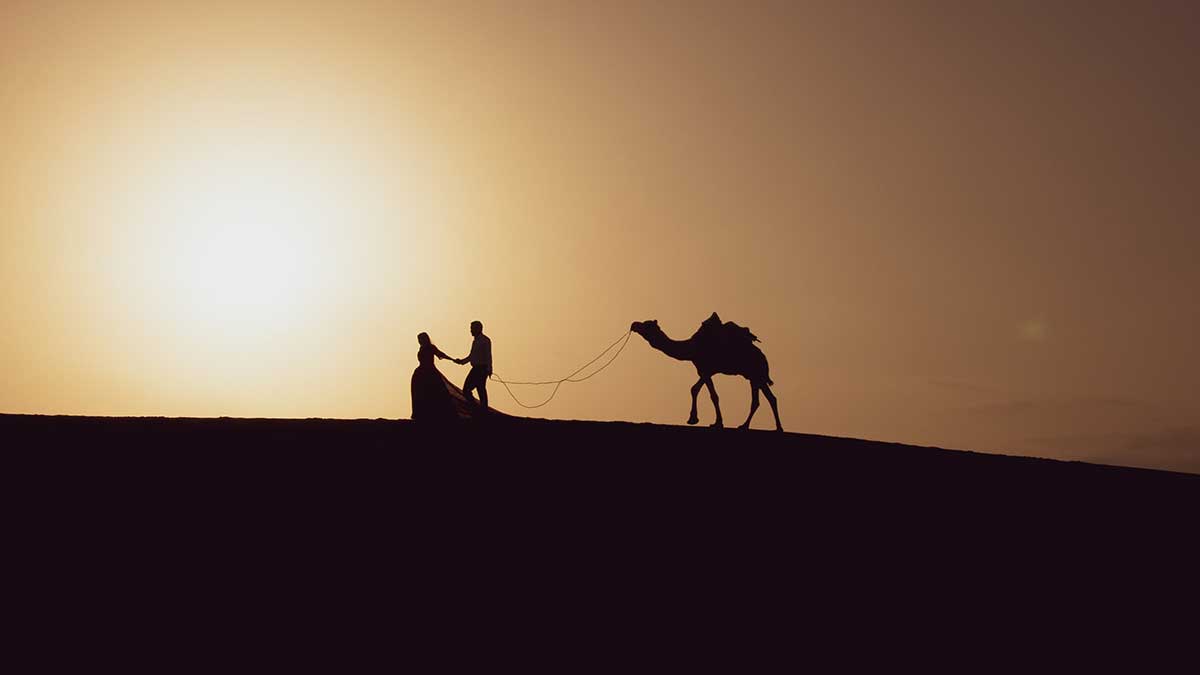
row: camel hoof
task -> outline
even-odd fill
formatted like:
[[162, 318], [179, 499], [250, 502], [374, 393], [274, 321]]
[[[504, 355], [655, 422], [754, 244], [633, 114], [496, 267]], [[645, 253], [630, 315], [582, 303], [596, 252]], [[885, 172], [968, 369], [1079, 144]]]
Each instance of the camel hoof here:
[[688, 419], [686, 423], [689, 425], [694, 425], [698, 423], [698, 417], [693, 416]]
[[749, 428], [749, 425], [750, 424], [746, 423], [741, 425], [737, 428], [740, 430], [744, 430]]
[[723, 428], [724, 426], [722, 421], [719, 420], [710, 425], [711, 428]]
[[777, 426], [775, 430], [777, 432], [783, 432], [784, 430], [782, 426]]

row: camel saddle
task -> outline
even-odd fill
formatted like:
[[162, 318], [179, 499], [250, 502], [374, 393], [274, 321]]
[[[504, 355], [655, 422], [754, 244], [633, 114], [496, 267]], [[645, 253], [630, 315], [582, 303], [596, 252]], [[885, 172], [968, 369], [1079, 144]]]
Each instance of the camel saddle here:
[[741, 326], [733, 322], [723, 322], [717, 313], [713, 312], [709, 318], [703, 321], [697, 332], [693, 335], [694, 339], [706, 341], [710, 340], [719, 344], [728, 345], [736, 345], [740, 344], [749, 345], [760, 340], [747, 327]]

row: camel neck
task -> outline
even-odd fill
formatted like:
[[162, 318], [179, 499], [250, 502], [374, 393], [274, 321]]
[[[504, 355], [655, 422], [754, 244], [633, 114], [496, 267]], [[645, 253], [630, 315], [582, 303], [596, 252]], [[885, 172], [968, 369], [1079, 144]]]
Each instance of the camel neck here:
[[649, 344], [656, 349], [671, 357], [679, 360], [690, 361], [693, 355], [691, 340], [681, 341], [674, 340], [661, 333], [648, 338]]

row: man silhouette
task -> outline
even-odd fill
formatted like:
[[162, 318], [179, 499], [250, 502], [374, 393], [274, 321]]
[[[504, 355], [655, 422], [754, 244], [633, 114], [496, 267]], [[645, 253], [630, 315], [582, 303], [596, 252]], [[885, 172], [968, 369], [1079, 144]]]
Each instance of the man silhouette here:
[[472, 390], [479, 390], [479, 403], [484, 411], [488, 411], [488, 396], [485, 384], [492, 373], [492, 355], [490, 338], [483, 334], [483, 324], [477, 320], [470, 323], [470, 332], [474, 337], [469, 356], [459, 359], [454, 359], [455, 363], [462, 364], [470, 363], [472, 367], [463, 385], [463, 394], [471, 404], [477, 404], [472, 394]]

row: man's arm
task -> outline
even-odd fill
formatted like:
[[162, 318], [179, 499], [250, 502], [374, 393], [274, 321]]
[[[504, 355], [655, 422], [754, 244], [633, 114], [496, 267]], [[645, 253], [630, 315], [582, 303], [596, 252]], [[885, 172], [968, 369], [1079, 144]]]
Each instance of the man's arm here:
[[473, 341], [470, 353], [465, 357], [457, 362], [461, 364], [472, 363], [477, 363], [481, 354], [481, 341], [477, 338]]

